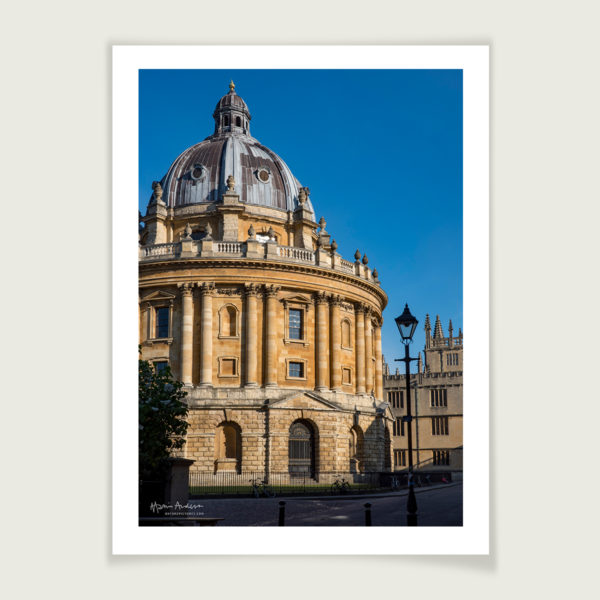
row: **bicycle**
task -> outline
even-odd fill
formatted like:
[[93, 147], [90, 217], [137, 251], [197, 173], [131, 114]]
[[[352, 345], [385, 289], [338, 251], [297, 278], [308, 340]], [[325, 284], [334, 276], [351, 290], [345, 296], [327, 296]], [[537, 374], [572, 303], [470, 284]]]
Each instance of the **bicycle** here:
[[262, 492], [265, 497], [275, 497], [276, 495], [274, 491], [268, 485], [265, 480], [253, 479], [249, 480], [252, 485], [252, 492], [255, 498], [259, 498]]
[[331, 494], [335, 493], [344, 494], [350, 491], [350, 483], [343, 478], [336, 479], [334, 483], [331, 486]]
[[391, 479], [391, 484], [390, 486], [392, 490], [398, 490], [400, 487], [400, 482], [398, 478], [399, 477], [393, 476]]

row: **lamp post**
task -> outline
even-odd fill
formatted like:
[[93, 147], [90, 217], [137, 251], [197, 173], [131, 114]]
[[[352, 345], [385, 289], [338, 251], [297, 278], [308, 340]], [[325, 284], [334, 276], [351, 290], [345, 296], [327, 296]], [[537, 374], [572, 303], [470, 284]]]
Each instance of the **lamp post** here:
[[409, 491], [407, 503], [407, 525], [412, 526], [417, 526], [417, 508], [416, 497], [414, 492], [413, 471], [412, 423], [411, 402], [410, 377], [410, 362], [419, 359], [410, 357], [409, 346], [412, 340], [418, 321], [410, 312], [408, 305], [406, 303], [404, 311], [400, 316], [395, 319], [399, 331], [405, 348], [405, 357], [400, 359], [395, 359], [396, 361], [405, 362], [406, 386], [406, 403], [407, 411], [406, 415], [403, 419], [407, 426], [408, 455], [409, 477]]

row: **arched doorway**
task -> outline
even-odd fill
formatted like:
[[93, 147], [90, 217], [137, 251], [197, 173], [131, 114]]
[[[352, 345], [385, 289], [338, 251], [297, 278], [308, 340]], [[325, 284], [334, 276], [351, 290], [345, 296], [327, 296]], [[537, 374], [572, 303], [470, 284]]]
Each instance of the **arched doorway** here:
[[289, 433], [289, 472], [291, 476], [305, 476], [314, 477], [315, 471], [315, 437], [313, 427], [307, 421], [299, 420], [292, 423]]

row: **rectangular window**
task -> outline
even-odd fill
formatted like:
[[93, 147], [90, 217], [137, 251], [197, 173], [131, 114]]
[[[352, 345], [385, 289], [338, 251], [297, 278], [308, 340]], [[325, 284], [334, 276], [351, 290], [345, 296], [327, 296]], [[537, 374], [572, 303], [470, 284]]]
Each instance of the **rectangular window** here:
[[160, 339], [161, 338], [169, 338], [169, 323], [170, 311], [169, 307], [161, 307], [156, 309], [155, 316], [156, 320], [155, 331], [155, 337]]
[[303, 334], [303, 311], [299, 309], [289, 309], [289, 339], [303, 339], [302, 332]]
[[450, 460], [449, 451], [441, 450], [433, 450], [433, 465], [446, 466], [450, 465]]
[[404, 436], [405, 434], [405, 424], [404, 420], [401, 420], [400, 433], [401, 436]]
[[394, 460], [395, 466], [406, 466], [406, 451], [404, 450], [394, 450]]
[[430, 389], [430, 407], [447, 407], [447, 389]]
[[432, 435], [448, 435], [449, 433], [448, 421], [448, 417], [432, 417]]
[[288, 366], [289, 370], [288, 373], [289, 377], [300, 378], [304, 378], [304, 363], [300, 362], [289, 362]]
[[155, 371], [158, 373], [162, 372], [165, 368], [169, 366], [168, 361], [155, 361], [154, 364]]

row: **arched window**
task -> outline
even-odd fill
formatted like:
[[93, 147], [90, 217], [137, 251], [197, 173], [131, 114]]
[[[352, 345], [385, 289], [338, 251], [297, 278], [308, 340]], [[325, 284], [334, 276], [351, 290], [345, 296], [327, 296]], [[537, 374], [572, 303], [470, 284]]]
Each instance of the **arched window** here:
[[222, 306], [219, 312], [219, 337], [238, 337], [238, 309], [232, 303]]
[[241, 119], [238, 115], [238, 117], [236, 117], [236, 123], [235, 121], [236, 126], [241, 127]]
[[237, 423], [227, 421], [220, 424], [217, 428], [215, 439], [215, 471], [239, 471], [241, 467], [241, 430]]
[[225, 127], [229, 126], [229, 116], [225, 115], [223, 118], [223, 126], [225, 126]]
[[341, 325], [341, 343], [342, 347], [347, 348], [351, 348], [351, 327], [350, 323], [348, 319], [343, 319]]
[[360, 473], [364, 467], [364, 435], [361, 428], [357, 425], [355, 425], [350, 429], [349, 448], [350, 472], [355, 473]]
[[313, 426], [307, 420], [298, 420], [292, 423], [289, 433], [289, 472], [291, 476], [304, 477], [302, 476], [314, 477], [315, 471], [315, 457], [316, 453], [315, 442], [315, 435]]

